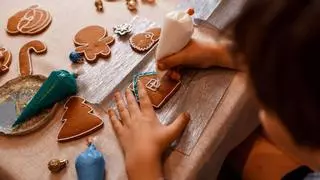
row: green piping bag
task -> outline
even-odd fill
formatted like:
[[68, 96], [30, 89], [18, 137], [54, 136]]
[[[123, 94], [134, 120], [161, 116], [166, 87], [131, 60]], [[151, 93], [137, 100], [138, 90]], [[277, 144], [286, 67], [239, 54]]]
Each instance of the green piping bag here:
[[70, 74], [68, 71], [62, 70], [52, 71], [48, 78], [42, 85], [38, 91], [24, 109], [13, 125], [13, 127], [23, 123], [43, 110], [52, 107], [56, 103], [64, 99], [77, 93], [77, 86], [75, 76], [74, 74]]

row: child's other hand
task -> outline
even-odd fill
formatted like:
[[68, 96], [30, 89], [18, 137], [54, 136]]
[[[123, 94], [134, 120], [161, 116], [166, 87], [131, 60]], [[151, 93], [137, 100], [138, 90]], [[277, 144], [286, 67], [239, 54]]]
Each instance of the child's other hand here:
[[183, 66], [198, 68], [207, 68], [213, 66], [217, 66], [230, 68], [234, 68], [230, 53], [229, 52], [228, 47], [230, 43], [224, 43], [228, 41], [217, 43], [207, 42], [196, 40], [191, 40], [185, 48], [179, 52], [175, 54], [162, 59], [158, 60], [157, 65], [160, 70], [168, 70], [176, 67]]
[[[146, 179], [161, 178], [161, 156], [163, 152], [182, 132], [188, 123], [190, 118], [188, 113], [181, 114], [173, 123], [167, 126], [161, 124], [158, 119], [148, 96], [146, 91], [141, 83], [139, 81], [139, 98], [140, 106], [137, 102], [131, 91], [128, 88], [126, 92], [127, 107], [123, 100], [120, 93], [115, 93], [115, 98], [120, 117], [120, 121], [113, 110], [109, 110], [108, 113], [121, 146], [124, 152], [128, 175], [130, 179]], [[139, 174], [140, 170], [143, 171], [140, 178]], [[149, 178], [146, 173], [150, 174]]]

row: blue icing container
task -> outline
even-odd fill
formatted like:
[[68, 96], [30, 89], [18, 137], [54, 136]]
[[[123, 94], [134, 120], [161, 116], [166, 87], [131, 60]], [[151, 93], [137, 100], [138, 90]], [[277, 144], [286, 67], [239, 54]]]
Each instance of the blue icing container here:
[[86, 150], [79, 155], [76, 160], [76, 165], [75, 163], [78, 180], [104, 180], [105, 178], [105, 161], [101, 152], [97, 151], [95, 146], [91, 143]]

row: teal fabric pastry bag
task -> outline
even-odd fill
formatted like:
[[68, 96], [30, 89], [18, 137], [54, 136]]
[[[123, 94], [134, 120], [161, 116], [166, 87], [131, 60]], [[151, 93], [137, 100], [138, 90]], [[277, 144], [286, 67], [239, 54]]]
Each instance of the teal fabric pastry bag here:
[[24, 109], [13, 125], [14, 126], [18, 125], [24, 122], [30, 118], [36, 115], [43, 110], [52, 107], [56, 103], [64, 99], [77, 93], [77, 87], [76, 80], [74, 74], [70, 74], [68, 71], [62, 70], [52, 71], [48, 78], [42, 85], [38, 91]]

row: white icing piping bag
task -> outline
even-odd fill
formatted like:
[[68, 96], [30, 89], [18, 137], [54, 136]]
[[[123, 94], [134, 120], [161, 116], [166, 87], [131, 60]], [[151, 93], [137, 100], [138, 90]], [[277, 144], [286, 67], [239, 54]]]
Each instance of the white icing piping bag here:
[[[159, 42], [157, 47], [156, 54], [156, 61], [160, 60], [161, 59], [174, 54], [182, 50], [189, 42], [194, 31], [194, 29], [193, 22], [191, 17], [194, 13], [194, 9], [190, 9], [186, 12], [182, 11], [174, 11], [170, 12], [165, 16], [162, 28]], [[158, 78], [160, 79], [165, 75], [167, 71], [162, 71], [157, 68], [156, 70], [158, 74]]]

